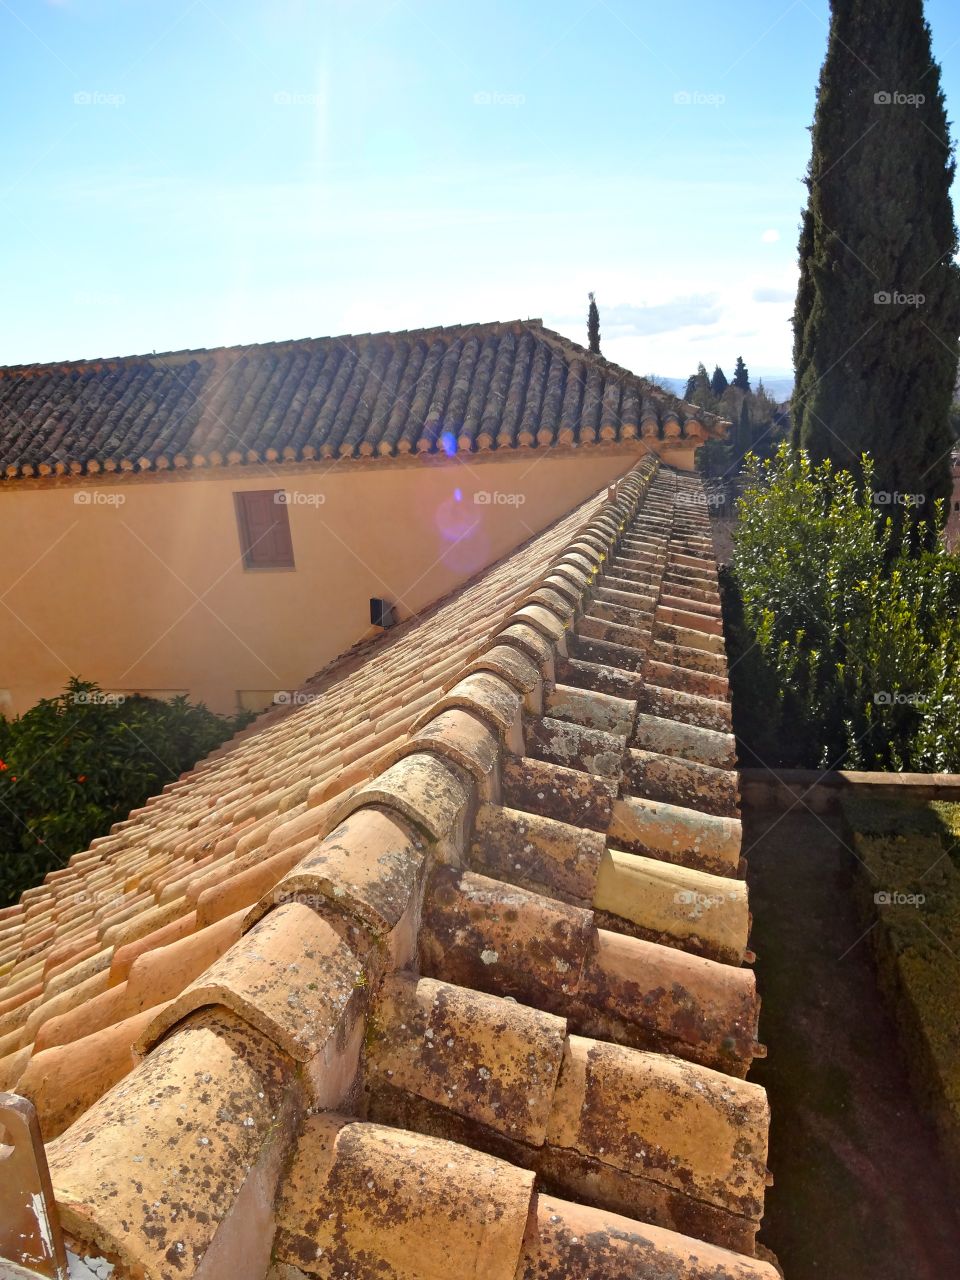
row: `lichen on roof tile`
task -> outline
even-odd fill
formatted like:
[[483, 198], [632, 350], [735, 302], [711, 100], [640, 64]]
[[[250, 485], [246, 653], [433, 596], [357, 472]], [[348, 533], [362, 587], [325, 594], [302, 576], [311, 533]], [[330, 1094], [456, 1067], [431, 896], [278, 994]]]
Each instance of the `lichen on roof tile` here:
[[[303, 701], [273, 709], [0, 916], [1, 1080], [22, 1080], [44, 1116], [59, 1213], [77, 1243], [120, 1263], [118, 1278], [250, 1273], [251, 1280], [366, 1274], [472, 1280], [604, 1280], [668, 1274], [676, 1280], [772, 1280], [773, 1269], [752, 1257], [765, 1177], [767, 1109], [763, 1091], [743, 1080], [757, 1054], [758, 997], [746, 950], [747, 916], [725, 662], [706, 514], [675, 495], [698, 482], [667, 473], [646, 457], [614, 486], [429, 610], [347, 653], [305, 684]], [[456, 404], [470, 448], [606, 437], [614, 430], [658, 430], [653, 399], [616, 370], [533, 325], [288, 346], [251, 353], [214, 401], [226, 413], [263, 401], [251, 457], [362, 456], [437, 448], [446, 405]], [[185, 428], [157, 401], [165, 356], [131, 382], [127, 404], [142, 422], [148, 465], [201, 463], [232, 445], [191, 403]], [[225, 353], [184, 354], [191, 387], [205, 386], [204, 360], [225, 361]], [[120, 435], [101, 442], [120, 458]], [[365, 365], [386, 385], [369, 388]]]

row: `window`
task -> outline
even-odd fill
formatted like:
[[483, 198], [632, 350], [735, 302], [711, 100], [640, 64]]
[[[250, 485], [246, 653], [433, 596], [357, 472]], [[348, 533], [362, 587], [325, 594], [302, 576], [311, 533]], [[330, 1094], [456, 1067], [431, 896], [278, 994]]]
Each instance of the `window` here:
[[249, 569], [274, 568], [294, 568], [294, 561], [286, 501], [286, 493], [282, 490], [254, 490], [234, 493], [242, 555], [245, 567]]

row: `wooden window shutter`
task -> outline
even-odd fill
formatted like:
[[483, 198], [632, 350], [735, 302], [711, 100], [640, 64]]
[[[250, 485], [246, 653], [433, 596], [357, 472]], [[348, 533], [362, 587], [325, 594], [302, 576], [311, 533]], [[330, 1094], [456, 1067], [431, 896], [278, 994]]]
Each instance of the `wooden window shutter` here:
[[293, 568], [294, 561], [287, 505], [276, 496], [284, 490], [255, 490], [234, 493], [242, 554], [245, 568]]

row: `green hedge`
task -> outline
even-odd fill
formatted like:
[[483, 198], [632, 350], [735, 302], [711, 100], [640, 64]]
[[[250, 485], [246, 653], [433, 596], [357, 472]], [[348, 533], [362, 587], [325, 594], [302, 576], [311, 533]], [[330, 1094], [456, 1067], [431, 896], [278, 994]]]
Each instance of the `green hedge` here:
[[253, 718], [249, 713], [225, 718], [180, 697], [167, 702], [145, 697], [107, 695], [94, 683], [73, 679], [59, 697], [43, 700], [22, 716], [10, 721], [0, 718], [0, 905], [15, 901], [25, 889], [40, 882], [48, 871], [64, 865], [72, 854], [79, 851], [211, 751]]
[[888, 494], [872, 494], [870, 459], [863, 458], [864, 484], [825, 463], [816, 467], [804, 453], [782, 449], [768, 462], [749, 459], [724, 595], [735, 725], [748, 764], [756, 763], [751, 752], [769, 765], [930, 772], [960, 771], [960, 556], [939, 546], [924, 552], [913, 546], [907, 534], [897, 539]]
[[[844, 816], [852, 845], [861, 862], [858, 879], [865, 921], [876, 960], [882, 989], [889, 999], [905, 1045], [908, 1065], [916, 1086], [936, 1122], [948, 1158], [960, 1186], [960, 839], [960, 806], [876, 800], [853, 796], [843, 799]], [[889, 902], [875, 900], [883, 892], [891, 896]]]

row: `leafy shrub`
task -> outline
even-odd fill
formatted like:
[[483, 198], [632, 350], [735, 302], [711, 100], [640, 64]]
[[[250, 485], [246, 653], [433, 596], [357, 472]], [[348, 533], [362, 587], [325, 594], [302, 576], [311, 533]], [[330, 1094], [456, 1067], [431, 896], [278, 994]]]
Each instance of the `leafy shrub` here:
[[131, 811], [250, 721], [250, 713], [224, 718], [179, 696], [168, 702], [142, 696], [119, 698], [105, 694], [93, 683], [72, 679], [62, 695], [43, 700], [22, 716], [10, 721], [0, 718], [0, 904], [15, 900], [25, 888], [40, 882], [45, 873], [61, 865]]
[[782, 447], [771, 460], [749, 459], [734, 548], [729, 597], [741, 612], [740, 633], [732, 636], [731, 671], [735, 699], [751, 701], [757, 688], [763, 689], [765, 730], [759, 743], [745, 743], [770, 763], [805, 766], [940, 771], [960, 770], [960, 632], [955, 625], [960, 605], [960, 557], [943, 549], [917, 550], [911, 544], [910, 523], [896, 536], [889, 505], [878, 505], [871, 491], [872, 467], [864, 457], [864, 485], [827, 462], [815, 467], [805, 453]]

